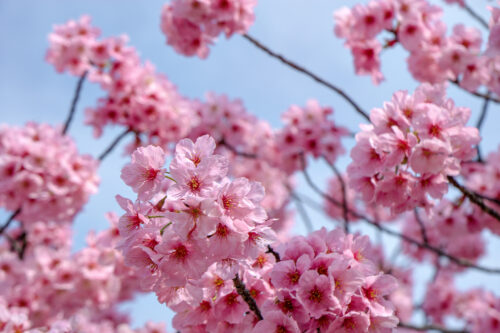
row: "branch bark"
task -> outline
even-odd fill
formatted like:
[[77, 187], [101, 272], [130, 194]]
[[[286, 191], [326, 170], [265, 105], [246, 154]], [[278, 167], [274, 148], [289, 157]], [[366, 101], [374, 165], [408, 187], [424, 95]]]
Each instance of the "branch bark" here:
[[252, 297], [244, 284], [240, 279], [238, 274], [236, 274], [236, 275], [233, 279], [233, 283], [238, 293], [243, 299], [247, 304], [252, 312], [254, 312], [254, 313], [259, 320], [263, 320], [263, 317], [255, 301]]
[[315, 74], [303, 67], [295, 63], [281, 55], [273, 51], [248, 34], [244, 34], [243, 37], [254, 45], [258, 48], [266, 53], [272, 57], [279, 60], [284, 64], [301, 73], [311, 78], [320, 84], [335, 92], [343, 98], [364, 118], [369, 121], [370, 120], [368, 115], [348, 94], [338, 87]]
[[67, 132], [74, 116], [76, 110], [76, 106], [79, 99], [80, 93], [82, 89], [84, 80], [88, 74], [88, 71], [85, 71], [81, 77], [79, 78], [75, 91], [70, 108], [68, 115], [63, 128], [62, 134], [65, 135]]

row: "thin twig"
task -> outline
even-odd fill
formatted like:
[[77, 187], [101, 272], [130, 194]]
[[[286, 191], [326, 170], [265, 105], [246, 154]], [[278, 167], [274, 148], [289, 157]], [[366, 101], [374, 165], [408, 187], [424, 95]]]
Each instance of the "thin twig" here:
[[498, 205], [500, 205], [500, 200], [495, 198], [490, 197], [474, 191], [470, 191], [472, 192], [477, 196], [483, 199], [494, 203]]
[[500, 222], [500, 214], [496, 211], [488, 206], [484, 204], [483, 199], [475, 194], [475, 193], [469, 190], [465, 187], [457, 182], [453, 177], [449, 176], [447, 178], [450, 183], [456, 188], [466, 197], [473, 203], [480, 207], [482, 211], [489, 215], [495, 219]]
[[416, 207], [414, 210], [414, 215], [416, 220], [420, 227], [422, 238], [425, 244], [429, 244], [429, 242], [426, 229], [424, 224], [422, 220]]
[[259, 320], [263, 320], [263, 317], [255, 301], [252, 297], [249, 292], [246, 288], [244, 284], [240, 279], [238, 274], [237, 273], [233, 279], [233, 283], [238, 293], [243, 299], [247, 304], [252, 312], [256, 315]]
[[483, 26], [484, 28], [489, 29], [489, 26], [486, 20], [483, 18], [477, 13], [469, 6], [466, 3], [463, 7], [467, 13], [471, 16]]
[[1, 234], [8, 228], [11, 223], [21, 211], [21, 208], [19, 208], [11, 214], [8, 219], [0, 229], [0, 234]]
[[280, 254], [273, 249], [270, 245], [267, 246], [268, 250], [267, 249], [266, 253], [271, 253], [274, 257], [276, 262], [280, 262], [281, 258], [280, 260]]
[[398, 325], [399, 327], [411, 329], [419, 331], [435, 331], [443, 333], [470, 333], [466, 330], [461, 330], [449, 329], [445, 327], [430, 324], [428, 325], [419, 326], [407, 323], [403, 323], [401, 321]]
[[85, 71], [79, 79], [77, 84], [68, 115], [62, 131], [63, 135], [65, 135], [66, 134], [68, 130], [75, 113], [76, 107], [80, 94], [83, 84], [88, 73], [88, 71]]
[[476, 126], [478, 129], [480, 131], [486, 115], [490, 101], [491, 100], [490, 97], [491, 93], [489, 92], [488, 92], [485, 97], [481, 112], [480, 116], [477, 121]]
[[20, 260], [23, 260], [25, 252], [27, 248], [28, 243], [27, 240], [27, 233], [24, 229], [21, 234], [16, 240], [20, 242], [20, 246], [18, 249], [18, 256]]
[[258, 157], [256, 154], [249, 153], [238, 151], [235, 147], [230, 144], [223, 138], [216, 144], [219, 145], [223, 145], [236, 155], [252, 159], [254, 159]]
[[335, 166], [331, 163], [324, 157], [323, 158], [333, 171], [337, 177], [341, 187], [342, 197], [342, 207], [344, 223], [344, 230], [346, 234], [349, 233], [349, 229], [348, 208], [348, 204], [346, 194], [346, 185], [344, 180], [341, 174]]
[[342, 97], [363, 117], [367, 120], [369, 120], [368, 114], [346, 93], [341, 89], [301, 66], [289, 60], [283, 56], [273, 51], [248, 34], [244, 34], [243, 37], [260, 49], [269, 55], [279, 60], [283, 63], [296, 70], [308, 76], [317, 82], [328, 88], [332, 90]]
[[297, 196], [294, 192], [290, 191], [290, 194], [293, 199], [298, 211], [301, 216], [302, 220], [303, 220], [306, 227], [307, 232], [309, 233], [313, 232], [313, 227], [312, 223], [302, 202], [300, 197]]
[[117, 137], [115, 139], [106, 149], [106, 150], [101, 153], [98, 158], [99, 161], [103, 161], [107, 156], [107, 155], [111, 153], [111, 152], [126, 135], [132, 132], [130, 129], [127, 129], [123, 132]]
[[454, 84], [461, 89], [477, 97], [479, 97], [483, 99], [488, 99], [493, 102], [499, 104], [500, 104], [500, 99], [498, 98], [493, 97], [489, 95], [489, 91], [488, 93], [482, 93], [475, 91], [470, 91], [464, 88], [460, 85], [460, 81], [456, 80], [450, 80], [448, 81]]
[[[453, 256], [436, 247], [422, 243], [402, 233], [387, 228], [365, 216], [353, 210], [349, 209], [349, 213], [354, 216], [373, 226], [386, 234], [397, 237], [409, 243], [433, 252], [440, 256], [448, 259], [458, 265], [469, 268], [488, 273], [493, 273], [500, 274], [500, 268], [491, 268], [477, 265], [470, 261]], [[311, 188], [324, 198], [337, 206], [341, 207], [341, 203], [321, 190], [311, 179], [305, 168], [303, 173], [307, 182]]]
[[[479, 132], [480, 132], [483, 123], [485, 119], [490, 101], [490, 92], [487, 93], [488, 98], [485, 98], [483, 104], [480, 116], [477, 121], [476, 126]], [[477, 147], [478, 161], [481, 162], [483, 161], [480, 148], [480, 146], [478, 143]]]

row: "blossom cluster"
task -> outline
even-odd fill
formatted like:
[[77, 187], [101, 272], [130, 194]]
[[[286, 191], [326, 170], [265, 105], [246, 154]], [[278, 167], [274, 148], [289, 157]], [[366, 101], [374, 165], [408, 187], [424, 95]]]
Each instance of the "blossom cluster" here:
[[[130, 300], [139, 290], [137, 275], [125, 265], [123, 256], [115, 248], [119, 240], [117, 227], [118, 217], [112, 213], [107, 216], [112, 224], [111, 228], [97, 234], [89, 234], [86, 247], [75, 253], [71, 253], [71, 234], [69, 226], [52, 223], [36, 223], [26, 226], [26, 250], [22, 259], [9, 250], [9, 242], [3, 241], [0, 246], [0, 332], [64, 332], [85, 330], [85, 332], [115, 332], [118, 326], [126, 325], [128, 321], [124, 315], [117, 311], [116, 305], [124, 301]], [[10, 237], [15, 238], [21, 229], [13, 229], [8, 231]], [[151, 323], [151, 329], [137, 332], [155, 332]]]
[[290, 173], [305, 168], [304, 156], [311, 155], [316, 158], [322, 157], [331, 164], [335, 163], [336, 159], [345, 152], [341, 143], [341, 138], [349, 134], [347, 129], [338, 125], [328, 120], [327, 116], [333, 113], [333, 109], [329, 107], [323, 107], [315, 100], [309, 100], [304, 108], [296, 105], [291, 106], [282, 116], [285, 127], [277, 133], [277, 144], [281, 153], [282, 162], [282, 167]]
[[[331, 108], [322, 106], [316, 101], [310, 99], [305, 107], [293, 106], [282, 117], [286, 127], [274, 131], [267, 122], [260, 120], [247, 111], [241, 100], [208, 92], [203, 100], [191, 99], [180, 96], [175, 86], [163, 76], [156, 73], [150, 64], [143, 65], [132, 48], [124, 44], [117, 50], [106, 52], [106, 66], [95, 66], [96, 61], [85, 56], [86, 52], [81, 53], [80, 62], [86, 62], [90, 80], [99, 82], [108, 95], [100, 99], [97, 106], [86, 110], [86, 123], [92, 126], [96, 135], [100, 136], [106, 126], [117, 125], [134, 132], [135, 140], [128, 146], [130, 151], [147, 143], [161, 146], [168, 154], [172, 149], [173, 145], [185, 136], [194, 139], [209, 132], [218, 145], [217, 152], [227, 157], [231, 161], [230, 175], [261, 182], [266, 189], [266, 193], [261, 203], [271, 218], [290, 216], [285, 209], [290, 197], [289, 190], [294, 187], [291, 177], [295, 171], [303, 169], [308, 157], [322, 157], [332, 164], [343, 151], [341, 140], [348, 131], [333, 122], [330, 117], [333, 112]], [[84, 15], [78, 22], [72, 21], [57, 27], [50, 39], [51, 43], [47, 59], [53, 63], [64, 63], [68, 57], [65, 53], [66, 48], [60, 45], [84, 44], [86, 49], [92, 49], [96, 43], [100, 45], [113, 45], [114, 38], [98, 41], [98, 30], [90, 26], [90, 19]], [[289, 219], [283, 218], [272, 227], [277, 230], [286, 231]], [[84, 34], [85, 38], [73, 32], [77, 30], [96, 31], [95, 33]]]
[[177, 52], [186, 56], [197, 56], [201, 58], [206, 58], [209, 53], [209, 45], [213, 43], [219, 34], [223, 34], [228, 38], [235, 33], [244, 34], [252, 24], [254, 20], [254, 16], [253, 9], [257, 3], [257, 0], [175, 0], [164, 5], [161, 16], [161, 29], [167, 38], [167, 44], [171, 45]]
[[236, 293], [230, 276], [213, 266], [205, 273], [201, 283], [195, 286], [203, 287], [197, 298], [187, 299], [172, 306], [176, 314], [173, 323], [177, 330], [223, 331], [222, 329], [244, 332], [315, 332], [319, 329], [323, 332], [390, 332], [398, 323], [392, 303], [386, 299], [399, 287], [395, 277], [381, 273], [372, 259], [373, 251], [366, 236], [345, 235], [340, 228], [329, 232], [322, 228], [306, 237], [298, 236], [281, 245], [279, 251], [282, 260], [277, 263], [272, 255], [263, 253], [253, 261], [248, 260], [246, 269], [237, 273], [242, 277], [249, 292], [262, 312], [263, 319], [259, 321], [253, 313], [244, 314], [248, 309], [241, 296]]
[[[97, 107], [86, 109], [86, 123], [92, 126], [96, 136], [100, 136], [107, 125], [119, 125], [135, 133], [135, 141], [129, 146], [130, 151], [145, 144], [157, 145], [170, 152], [172, 146], [182, 138], [188, 137], [194, 140], [201, 135], [210, 133], [221, 147], [219, 151], [230, 158], [237, 176], [245, 175], [249, 179], [262, 181], [268, 190], [265, 207], [272, 203], [272, 209], [280, 210], [286, 201], [288, 192], [285, 188], [290, 185], [289, 175], [305, 166], [301, 156], [325, 157], [332, 164], [343, 151], [341, 139], [348, 132], [328, 118], [333, 112], [332, 108], [320, 106], [317, 101], [310, 100], [305, 107], [293, 106], [284, 114], [285, 128], [274, 131], [267, 122], [258, 119], [247, 111], [240, 100], [231, 100], [227, 96], [208, 93], [204, 101], [189, 99], [180, 95], [175, 86], [165, 77], [157, 73], [151, 63], [142, 64], [134, 49], [126, 45], [126, 37], [98, 40], [98, 29], [91, 27], [89, 17], [84, 16], [78, 21], [71, 21], [55, 28], [49, 39], [51, 44], [46, 58], [61, 71], [69, 66], [68, 45], [79, 44], [82, 50], [91, 50], [97, 45], [101, 45], [103, 66], [99, 66], [91, 51], [79, 53], [79, 63], [84, 63], [90, 79], [101, 84], [107, 95], [99, 99]], [[237, 8], [236, 2], [228, 1], [230, 8]], [[244, 157], [253, 156], [254, 162]], [[80, 29], [87, 33], [79, 34]], [[180, 1], [171, 3], [176, 6]], [[81, 75], [82, 69], [75, 74]]]
[[447, 191], [448, 185], [447, 176], [455, 176], [459, 174], [462, 162], [472, 160], [476, 154], [475, 146], [480, 140], [478, 129], [465, 126], [470, 114], [470, 109], [455, 106], [453, 101], [445, 97], [445, 86], [423, 84], [411, 95], [404, 91], [396, 92], [390, 102], [386, 102], [383, 108], [374, 108], [370, 114], [371, 125], [361, 125], [362, 131], [356, 135], [356, 144], [351, 152], [352, 162], [347, 168], [350, 184], [354, 190], [360, 192], [367, 203], [373, 202], [391, 208], [392, 213], [399, 213], [419, 206], [429, 208], [433, 203], [430, 198], [441, 199]]
[[358, 221], [362, 215], [369, 217], [378, 222], [388, 222], [394, 219], [388, 208], [376, 204], [375, 202], [367, 203], [363, 201], [361, 193], [355, 191], [349, 184], [349, 178], [347, 174], [339, 174], [331, 177], [329, 181], [323, 206], [326, 214], [333, 219], [338, 221], [342, 220], [350, 223]]
[[[428, 214], [418, 211], [407, 214], [404, 220], [403, 231], [404, 234], [421, 243], [426, 243], [440, 249], [453, 256], [475, 262], [485, 254], [485, 242], [481, 233], [484, 229], [485, 225], [483, 220], [475, 207], [469, 204], [457, 202], [452, 202], [446, 199], [442, 199]], [[434, 253], [408, 243], [404, 243], [403, 248], [406, 254], [419, 261], [428, 259], [435, 264], [440, 258]], [[448, 263], [449, 269], [460, 271], [464, 268], [452, 263]]]
[[453, 274], [446, 270], [439, 272], [435, 278], [428, 286], [424, 301], [422, 308], [433, 323], [442, 324], [448, 319], [453, 318], [457, 318], [466, 322], [468, 332], [474, 333], [489, 332], [500, 332], [500, 298], [491, 293], [479, 288], [466, 291], [460, 291], [456, 288]]
[[[482, 38], [479, 30], [458, 24], [453, 27], [451, 35], [447, 36], [447, 26], [441, 19], [442, 10], [424, 0], [372, 0], [367, 5], [359, 4], [350, 9], [345, 7], [337, 11], [334, 16], [336, 21], [335, 32], [337, 36], [346, 40], [346, 45], [352, 52], [357, 75], [370, 74], [375, 84], [383, 80], [383, 75], [380, 71], [380, 62], [379, 55], [382, 49], [399, 44], [410, 53], [407, 62], [410, 73], [419, 81], [437, 84], [450, 80], [470, 91], [474, 91], [481, 86], [485, 86], [496, 94], [500, 94], [499, 76], [500, 77], [498, 53], [500, 49], [499, 45], [500, 13], [499, 8], [492, 8], [491, 28], [486, 50], [482, 51]], [[383, 31], [389, 32], [390, 36], [383, 45], [376, 37]], [[462, 5], [463, 1], [455, 1]]]
[[215, 140], [206, 134], [193, 143], [190, 139], [182, 139], [176, 146], [175, 153], [168, 172], [163, 167], [165, 160], [165, 154], [161, 148], [152, 146], [137, 149], [132, 155], [132, 162], [122, 169], [122, 179], [139, 195], [135, 203], [118, 195], [117, 200], [126, 213], [120, 218], [119, 229], [123, 241], [120, 247], [123, 251], [126, 263], [138, 271], [143, 288], [155, 291], [162, 302], [170, 302], [175, 295], [171, 292], [200, 279], [203, 273], [213, 264], [237, 264], [238, 260], [255, 257], [274, 237], [274, 233], [269, 226], [273, 221], [267, 219], [267, 215], [260, 203], [265, 193], [262, 186], [245, 178], [230, 179], [226, 176], [228, 168], [228, 160], [221, 155], [214, 154]]
[[70, 222], [88, 200], [89, 196], [97, 191], [99, 180], [97, 174], [98, 163], [89, 155], [80, 155], [72, 139], [62, 134], [61, 129], [45, 124], [28, 123], [23, 127], [15, 127], [4, 125], [0, 126], [0, 206], [11, 211], [21, 210], [16, 219], [26, 224], [42, 221], [65, 222]]

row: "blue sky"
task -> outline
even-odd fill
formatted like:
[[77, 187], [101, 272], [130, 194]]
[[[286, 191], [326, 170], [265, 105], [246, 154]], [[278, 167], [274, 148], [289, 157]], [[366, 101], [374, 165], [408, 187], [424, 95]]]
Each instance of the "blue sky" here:
[[[203, 61], [178, 55], [167, 45], [159, 28], [160, 10], [165, 1], [99, 0], [74, 1], [52, 0], [39, 1], [17, 0], [2, 0], [0, 5], [0, 123], [21, 125], [30, 120], [59, 124], [65, 119], [77, 79], [67, 74], [59, 74], [43, 60], [47, 46], [47, 36], [53, 26], [88, 13], [93, 19], [93, 24], [101, 28], [103, 37], [124, 34], [130, 35], [130, 44], [136, 47], [143, 60], [149, 60], [177, 86], [182, 94], [192, 97], [202, 97], [207, 90], [226, 94], [232, 98], [242, 98], [249, 111], [268, 121], [275, 127], [280, 126], [280, 114], [292, 104], [303, 105], [310, 97], [333, 107], [335, 121], [355, 131], [362, 120], [345, 101], [330, 91], [266, 55], [238, 35], [228, 40], [222, 37], [212, 49], [209, 58]], [[390, 99], [394, 91], [404, 89], [412, 91], [418, 85], [406, 71], [406, 53], [399, 47], [382, 54], [382, 71], [387, 78], [380, 86], [373, 86], [369, 77], [355, 77], [350, 53], [333, 34], [333, 11], [342, 6], [352, 6], [355, 2], [351, 0], [319, 0], [311, 1], [289, 0], [261, 0], [256, 9], [256, 21], [249, 33], [267, 45], [343, 88], [366, 110], [381, 106], [383, 102]], [[103, 213], [110, 211], [121, 212], [113, 197], [118, 193], [133, 198], [132, 194], [122, 183], [119, 176], [121, 168], [128, 160], [122, 156], [122, 145], [100, 167], [101, 185], [99, 191], [78, 216], [75, 223], [75, 248], [82, 248], [88, 230], [100, 230], [108, 227]], [[97, 140], [92, 138], [92, 129], [83, 125], [83, 112], [86, 107], [95, 106], [98, 97], [103, 95], [98, 86], [86, 82], [70, 134], [76, 141], [81, 151], [97, 156], [121, 130], [117, 128], [105, 131], [105, 135]], [[149, 319], [170, 321], [171, 314], [150, 295], [142, 297], [126, 308], [131, 309], [134, 324], [140, 324]], [[494, 150], [498, 145], [497, 125], [499, 121], [499, 105], [493, 105], [484, 126], [482, 147], [485, 152]], [[481, 107], [481, 101], [450, 87], [449, 92], [457, 104], [471, 107], [473, 115], [471, 124], [475, 122]], [[464, 22], [475, 27], [480, 27], [457, 7], [444, 5], [445, 14], [448, 24]], [[470, 273], [459, 279], [464, 286], [494, 285], [496, 279], [477, 273]], [[316, 164], [311, 169], [312, 176], [322, 185], [331, 172], [324, 165]], [[324, 217], [311, 211], [315, 226], [333, 226]], [[489, 18], [484, 6], [490, 3], [485, 0], [473, 0], [477, 9], [484, 17]], [[483, 263], [500, 267], [499, 260], [490, 255]], [[346, 155], [338, 164], [344, 169], [349, 159]], [[294, 232], [305, 233], [299, 220]], [[7, 213], [0, 209], [0, 220], [5, 220]], [[302, 185], [301, 192], [314, 195]], [[420, 274], [425, 277], [430, 273], [424, 269]], [[347, 147], [352, 147], [352, 141], [346, 141]], [[500, 284], [496, 282], [498, 294]], [[493, 249], [498, 250], [498, 243]]]

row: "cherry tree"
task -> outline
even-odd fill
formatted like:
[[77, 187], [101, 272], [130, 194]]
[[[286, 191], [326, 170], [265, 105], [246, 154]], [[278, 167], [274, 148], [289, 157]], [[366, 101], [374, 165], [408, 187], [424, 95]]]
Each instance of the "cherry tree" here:
[[[292, 104], [282, 114], [279, 128], [248, 111], [241, 99], [210, 91], [203, 97], [189, 97], [149, 61], [143, 60], [127, 36], [103, 36], [88, 14], [56, 24], [49, 36], [45, 60], [59, 73], [75, 77], [76, 86], [68, 114], [61, 125], [30, 122], [23, 126], [0, 125], [0, 207], [9, 213], [0, 230], [0, 332], [166, 332], [166, 323], [149, 322], [135, 329], [121, 306], [141, 293], [154, 292], [158, 302], [175, 313], [171, 325], [177, 332], [500, 332], [500, 298], [489, 285], [468, 289], [460, 286], [460, 277], [472, 271], [498, 279], [500, 265], [484, 264], [489, 244], [500, 234], [500, 152], [481, 150], [481, 130], [490, 107], [500, 103], [500, 6], [491, 3], [485, 17], [466, 1], [430, 3], [426, 0], [373, 0], [340, 8], [333, 6], [332, 37], [340, 38], [351, 55], [354, 74], [370, 77], [375, 87], [385, 81], [383, 53], [404, 50], [408, 72], [418, 84], [414, 90], [396, 90], [381, 104], [362, 107], [363, 91], [342, 89], [342, 78], [329, 79], [286, 57], [249, 33], [256, 19], [257, 0], [172, 0], [157, 14], [164, 43], [182, 56], [208, 59], [220, 39], [244, 39], [256, 50], [332, 92], [346, 103], [345, 110], [322, 103], [312, 97], [299, 105]], [[86, 247], [71, 251], [74, 219], [106, 179], [99, 179], [98, 170], [115, 148], [127, 156], [126, 164], [114, 167], [129, 193], [114, 193], [121, 211], [106, 213], [108, 229], [88, 234]], [[81, 154], [70, 134], [82, 90], [86, 80], [101, 89], [101, 97], [85, 109], [85, 122], [97, 139], [112, 128], [120, 128], [117, 137], [93, 155]], [[470, 23], [447, 26], [442, 13], [451, 8], [459, 9], [470, 17]], [[474, 110], [450, 97], [451, 88], [482, 101], [482, 109]], [[330, 171], [328, 181], [321, 185], [313, 171], [320, 162]], [[350, 111], [362, 119], [356, 130], [339, 115]], [[319, 211], [328, 221], [327, 227], [319, 225], [309, 214]], [[306, 234], [294, 236], [292, 228], [303, 221]], [[429, 280], [418, 273], [421, 266], [433, 271]]]

